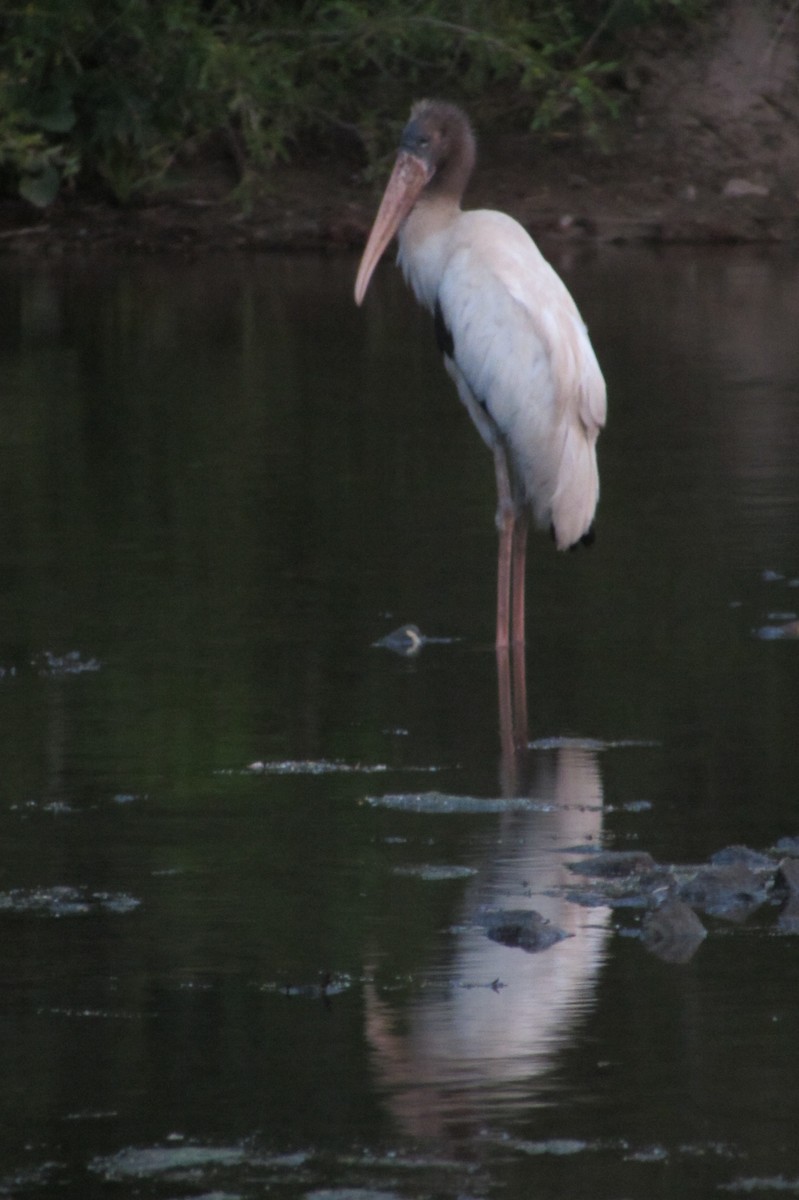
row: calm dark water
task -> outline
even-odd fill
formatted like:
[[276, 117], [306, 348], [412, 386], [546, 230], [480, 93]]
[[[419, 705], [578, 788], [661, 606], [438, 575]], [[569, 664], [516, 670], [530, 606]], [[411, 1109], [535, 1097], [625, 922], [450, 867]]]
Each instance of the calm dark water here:
[[[359, 312], [350, 301], [354, 262], [322, 259], [0, 263], [0, 1128], [0, 1195], [31, 1197], [469, 1196], [678, 1197], [799, 1191], [799, 943], [776, 932], [776, 909], [767, 906], [741, 925], [707, 918], [708, 936], [689, 963], [666, 964], [636, 938], [641, 912], [580, 907], [563, 897], [575, 846], [648, 850], [661, 862], [697, 862], [730, 843], [763, 849], [799, 830], [799, 642], [757, 634], [799, 611], [799, 262], [785, 250], [611, 250], [558, 262], [584, 313], [609, 383], [610, 424], [599, 445], [603, 493], [595, 548], [559, 557], [544, 537], [530, 545], [527, 668], [530, 753], [520, 764], [502, 753], [494, 634], [493, 466], [438, 362], [430, 329], [389, 267]], [[535, 908], [574, 936], [536, 956], [489, 941], [479, 919], [484, 907]], [[405, 620], [442, 639], [408, 660], [372, 644]], [[528, 808], [502, 809], [509, 795], [533, 799]]]

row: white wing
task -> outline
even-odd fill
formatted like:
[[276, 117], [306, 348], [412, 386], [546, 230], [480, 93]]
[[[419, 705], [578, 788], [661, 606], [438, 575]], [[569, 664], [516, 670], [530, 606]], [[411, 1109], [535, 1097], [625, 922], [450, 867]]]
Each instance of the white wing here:
[[[605, 385], [583, 322], [569, 292], [522, 227], [510, 217], [487, 210], [461, 213], [449, 230], [436, 299], [453, 344], [450, 368], [461, 395], [486, 441], [492, 442], [492, 422], [510, 451], [517, 482], [542, 525], [553, 524], [560, 548], [574, 543], [589, 529], [599, 493], [594, 443], [605, 418]], [[487, 411], [491, 422], [480, 416]]]

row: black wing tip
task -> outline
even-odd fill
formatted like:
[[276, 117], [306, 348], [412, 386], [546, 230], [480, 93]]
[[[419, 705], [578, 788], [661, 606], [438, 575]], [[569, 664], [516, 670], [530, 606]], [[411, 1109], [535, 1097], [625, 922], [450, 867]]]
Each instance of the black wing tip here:
[[453, 336], [445, 321], [439, 300], [437, 297], [434, 310], [434, 329], [436, 341], [439, 350], [445, 357], [453, 358], [454, 354], [454, 341]]
[[583, 534], [578, 543], [572, 548], [576, 548], [577, 544], [581, 544], [588, 547], [593, 545], [596, 539], [596, 533], [595, 522], [592, 522], [588, 530]]
[[[596, 533], [595, 522], [592, 522], [589, 528], [578, 540], [571, 544], [568, 548], [571, 551], [578, 549], [580, 545], [587, 547], [593, 545], [596, 539]], [[550, 523], [550, 535], [553, 541], [556, 541], [556, 536], [554, 524]]]

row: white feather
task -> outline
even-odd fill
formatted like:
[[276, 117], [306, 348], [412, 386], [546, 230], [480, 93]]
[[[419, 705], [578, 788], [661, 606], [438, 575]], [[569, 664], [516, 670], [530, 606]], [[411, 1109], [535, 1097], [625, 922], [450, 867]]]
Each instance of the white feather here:
[[529, 502], [539, 524], [553, 527], [559, 549], [574, 544], [591, 526], [599, 489], [594, 442], [604, 422], [606, 405], [604, 381], [583, 322], [568, 290], [523, 228], [506, 214], [484, 210], [463, 212], [449, 205], [419, 204], [399, 231], [400, 264], [416, 295], [432, 313], [438, 305], [454, 346], [452, 358], [445, 360], [462, 399], [485, 441], [492, 447], [500, 438], [510, 454], [517, 502]]

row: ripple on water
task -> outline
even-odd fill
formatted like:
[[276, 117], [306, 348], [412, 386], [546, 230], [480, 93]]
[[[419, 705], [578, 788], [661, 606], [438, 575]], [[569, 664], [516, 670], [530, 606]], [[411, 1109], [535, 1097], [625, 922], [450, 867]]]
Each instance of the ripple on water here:
[[83, 658], [78, 650], [70, 651], [62, 655], [55, 655], [46, 650], [38, 654], [31, 660], [31, 664], [40, 676], [54, 678], [81, 674], [87, 672], [95, 672], [101, 670], [101, 664], [99, 660], [93, 657]]
[[740, 1178], [725, 1184], [719, 1184], [719, 1190], [747, 1194], [758, 1194], [776, 1192], [799, 1195], [799, 1178], [790, 1178], [781, 1175], [769, 1177], [758, 1177]]
[[306, 1193], [306, 1200], [403, 1200], [398, 1192], [391, 1191], [377, 1190], [370, 1188], [345, 1188], [338, 1188], [314, 1190]]
[[406, 866], [398, 866], [393, 869], [392, 873], [399, 876], [416, 877], [426, 881], [434, 882], [467, 878], [477, 874], [476, 868], [465, 866], [438, 864], [418, 864]]
[[121, 914], [132, 912], [140, 906], [141, 900], [124, 893], [96, 892], [87, 889], [67, 886], [55, 886], [50, 888], [14, 889], [0, 893], [0, 912], [30, 913], [53, 917], [78, 916], [88, 915], [99, 912]]
[[616, 739], [599, 739], [587, 737], [554, 736], [536, 739], [528, 744], [530, 749], [538, 750], [571, 749], [583, 750], [591, 752], [600, 752], [611, 749], [626, 748], [651, 748], [661, 744], [655, 740], [626, 738]]
[[246, 1165], [280, 1168], [289, 1170], [303, 1166], [308, 1158], [307, 1152], [272, 1155], [254, 1153], [244, 1146], [186, 1144], [178, 1140], [173, 1146], [127, 1147], [111, 1155], [98, 1156], [89, 1163], [89, 1170], [110, 1182], [114, 1182], [168, 1176], [201, 1169], [209, 1171], [235, 1168]]
[[434, 791], [420, 793], [391, 793], [380, 796], [367, 796], [364, 801], [371, 806], [425, 814], [476, 813], [535, 812], [553, 812], [558, 806], [524, 797], [490, 798], [451, 794]]
[[366, 774], [386, 772], [389, 768], [384, 764], [372, 764], [348, 763], [338, 760], [303, 760], [257, 761], [250, 764], [244, 769], [245, 773], [262, 774], [294, 775], [299, 774], [322, 775], [334, 773], [347, 773]]

